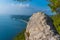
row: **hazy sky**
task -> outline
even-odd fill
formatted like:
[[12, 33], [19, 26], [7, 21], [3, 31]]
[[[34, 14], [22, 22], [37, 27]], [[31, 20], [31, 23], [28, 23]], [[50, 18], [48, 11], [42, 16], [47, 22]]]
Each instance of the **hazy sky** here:
[[19, 2], [21, 3], [11, 0], [0, 0], [0, 14], [14, 14], [27, 15], [31, 15], [31, 14], [36, 12], [39, 11], [43, 11], [47, 12], [47, 14], [51, 15], [53, 13], [51, 13], [49, 8], [48, 5], [48, 1], [46, 0], [33, 0], [29, 2], [25, 2], [23, 3]]

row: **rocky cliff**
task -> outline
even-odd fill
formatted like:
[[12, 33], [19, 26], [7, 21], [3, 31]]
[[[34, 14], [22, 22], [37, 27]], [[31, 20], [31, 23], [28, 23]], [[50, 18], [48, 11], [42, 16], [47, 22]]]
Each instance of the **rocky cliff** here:
[[28, 22], [26, 30], [25, 35], [26, 40], [60, 40], [59, 37], [60, 39], [60, 37], [56, 31], [52, 23], [52, 21], [49, 16], [48, 16], [45, 14], [41, 12], [39, 12], [34, 14], [33, 14], [30, 18], [29, 22]]

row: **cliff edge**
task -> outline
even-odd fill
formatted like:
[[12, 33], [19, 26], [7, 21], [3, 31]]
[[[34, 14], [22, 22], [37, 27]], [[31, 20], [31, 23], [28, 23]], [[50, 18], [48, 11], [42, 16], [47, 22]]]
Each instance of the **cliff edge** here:
[[45, 14], [41, 12], [40, 12], [33, 14], [30, 18], [29, 22], [28, 22], [26, 30], [25, 35], [26, 40], [60, 40], [59, 37], [60, 39], [60, 37], [55, 29], [51, 19], [50, 18], [50, 17]]

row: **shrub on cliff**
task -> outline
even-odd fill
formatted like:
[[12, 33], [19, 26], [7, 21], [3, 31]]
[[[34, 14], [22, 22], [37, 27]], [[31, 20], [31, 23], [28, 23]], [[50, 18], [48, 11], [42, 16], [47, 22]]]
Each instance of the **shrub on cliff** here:
[[57, 15], [51, 16], [51, 17], [53, 21], [53, 23], [58, 33], [60, 34], [60, 14], [55, 14]]
[[16, 36], [13, 40], [25, 40], [25, 34], [24, 36], [25, 30], [24, 30]]

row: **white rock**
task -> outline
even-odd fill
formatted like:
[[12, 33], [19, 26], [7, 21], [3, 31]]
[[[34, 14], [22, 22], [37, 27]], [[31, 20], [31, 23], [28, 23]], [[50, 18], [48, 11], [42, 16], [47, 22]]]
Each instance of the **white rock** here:
[[25, 35], [26, 40], [60, 40], [59, 38], [60, 36], [57, 35], [59, 34], [55, 35], [53, 31], [57, 31], [53, 28], [53, 26], [52, 22], [48, 16], [43, 13], [39, 12], [34, 14], [30, 17], [30, 18], [29, 22], [28, 22], [26, 30]]

